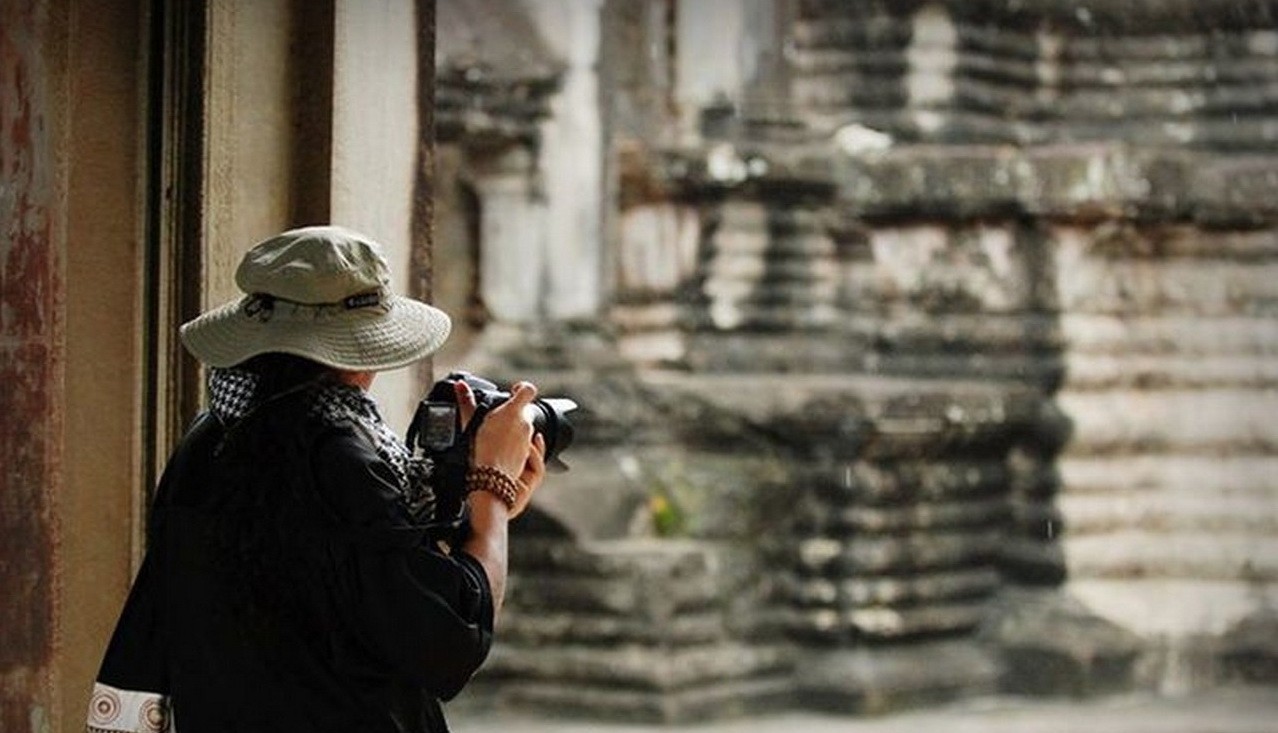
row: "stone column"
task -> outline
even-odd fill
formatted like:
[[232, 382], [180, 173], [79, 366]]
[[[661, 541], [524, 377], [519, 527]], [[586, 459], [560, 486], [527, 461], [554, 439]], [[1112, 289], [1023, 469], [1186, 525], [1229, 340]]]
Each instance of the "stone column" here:
[[536, 160], [526, 147], [517, 147], [509, 150], [485, 166], [474, 181], [480, 200], [480, 294], [484, 305], [494, 321], [493, 326], [524, 324], [537, 321], [544, 315], [546, 308], [545, 290], [547, 261], [545, 248], [546, 202], [538, 195]]
[[[396, 292], [411, 294], [413, 247], [430, 245], [413, 239], [413, 205], [418, 149], [418, 53], [430, 53], [434, 49], [418, 49], [417, 13], [414, 4], [389, 0], [337, 0], [334, 5], [334, 33], [332, 59], [331, 221], [367, 233], [383, 244], [394, 275]], [[405, 432], [423, 388], [414, 369], [402, 369], [383, 373], [372, 388], [383, 415], [401, 436]]]
[[[598, 76], [602, 0], [541, 0], [527, 5], [552, 52], [566, 63], [560, 92], [552, 98], [550, 116], [542, 123], [537, 198], [555, 203], [538, 209], [544, 228], [544, 238], [535, 239], [525, 230], [525, 253], [536, 247], [538, 261], [525, 264], [538, 267], [542, 293], [540, 305], [546, 316], [558, 321], [586, 320], [597, 316], [600, 304], [603, 188], [603, 142]], [[534, 314], [524, 314], [520, 320], [529, 320]]]

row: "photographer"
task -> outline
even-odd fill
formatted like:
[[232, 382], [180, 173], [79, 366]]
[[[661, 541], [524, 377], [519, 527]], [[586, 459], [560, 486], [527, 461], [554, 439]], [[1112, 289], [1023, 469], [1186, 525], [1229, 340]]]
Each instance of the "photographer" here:
[[[487, 656], [505, 584], [507, 523], [524, 510], [545, 474], [545, 443], [523, 412], [537, 394], [532, 384], [517, 384], [509, 400], [489, 411], [474, 434], [465, 483], [453, 490], [432, 481], [433, 462], [416, 454], [388, 429], [366, 392], [377, 371], [407, 366], [437, 350], [449, 333], [449, 317], [431, 306], [391, 293], [387, 264], [372, 240], [339, 227], [308, 227], [271, 237], [246, 253], [235, 277], [245, 296], [182, 326], [182, 343], [208, 367], [209, 409], [197, 419], [170, 459], [156, 492], [148, 529], [148, 550], [102, 664], [89, 712], [89, 730], [274, 731], [447, 731], [439, 701], [455, 697]], [[460, 381], [454, 396], [463, 425], [475, 414], [475, 395]]]

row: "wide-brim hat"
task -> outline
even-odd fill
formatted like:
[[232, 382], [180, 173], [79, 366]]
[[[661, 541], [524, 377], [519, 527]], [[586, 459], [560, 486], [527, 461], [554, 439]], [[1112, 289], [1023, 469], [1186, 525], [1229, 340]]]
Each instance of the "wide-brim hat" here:
[[202, 362], [212, 367], [230, 367], [262, 353], [279, 352], [304, 357], [335, 368], [353, 371], [377, 371], [403, 367], [430, 355], [446, 341], [452, 323], [445, 312], [416, 300], [391, 292], [389, 267], [378, 243], [355, 231], [335, 226], [315, 226], [290, 230], [258, 243], [245, 255], [236, 272], [236, 284], [246, 295], [205, 313], [180, 327], [181, 342]]

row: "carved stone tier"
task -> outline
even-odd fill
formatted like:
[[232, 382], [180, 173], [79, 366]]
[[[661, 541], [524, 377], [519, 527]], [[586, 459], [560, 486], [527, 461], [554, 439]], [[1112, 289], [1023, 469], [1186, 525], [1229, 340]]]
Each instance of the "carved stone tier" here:
[[756, 632], [748, 642], [742, 638], [742, 624], [757, 613], [733, 581], [751, 575], [752, 553], [716, 543], [686, 540], [627, 540], [579, 543], [563, 540], [525, 540], [516, 545], [502, 638], [478, 681], [478, 695], [498, 704], [539, 708], [556, 713], [669, 722], [712, 718], [787, 704], [790, 697], [793, 653], [785, 643], [761, 643]]
[[1216, 230], [1124, 224], [1098, 228], [1061, 225], [1052, 230], [1066, 350], [1066, 378], [1056, 400], [1071, 422], [1073, 437], [1058, 463], [1062, 480], [1058, 504], [1069, 531], [1062, 542], [1068, 562], [1070, 591], [1103, 616], [1142, 635], [1150, 643], [1144, 670], [1147, 683], [1165, 691], [1182, 691], [1228, 676], [1229, 641], [1245, 626], [1275, 628], [1271, 610], [1278, 597], [1278, 408], [1278, 229]]
[[564, 64], [551, 53], [526, 13], [509, 3], [492, 0], [453, 0], [440, 4], [436, 14], [436, 86], [435, 113], [436, 135], [441, 142], [459, 142], [472, 149], [501, 148], [516, 144], [533, 144], [540, 138], [539, 125], [549, 112], [550, 96], [557, 90]]
[[1278, 34], [1274, 31], [1278, 5], [1271, 0], [1251, 2], [1094, 2], [1085, 6], [1063, 0], [1021, 3], [964, 0], [844, 3], [819, 1], [799, 3], [793, 34], [793, 97], [802, 117], [833, 128], [851, 122], [887, 132], [901, 141], [1010, 142], [1021, 144], [1100, 140], [1227, 150], [1267, 151], [1278, 137]]
[[[1064, 2], [797, 0], [787, 35], [790, 84], [762, 120], [745, 104], [709, 109], [700, 148], [655, 152], [656, 140], [621, 151], [612, 311], [581, 359], [571, 338], [504, 352], [505, 376], [528, 376], [583, 403], [579, 472], [538, 497], [544, 524], [577, 540], [537, 546], [513, 579], [509, 634], [492, 667], [508, 699], [674, 719], [701, 717], [773, 695], [828, 709], [871, 710], [989, 690], [1086, 695], [1144, 686], [1171, 692], [1225, 679], [1274, 680], [1278, 593], [1278, 422], [1278, 157], [1278, 2]], [[603, 358], [614, 332], [628, 370]], [[569, 368], [559, 383], [519, 368]]]

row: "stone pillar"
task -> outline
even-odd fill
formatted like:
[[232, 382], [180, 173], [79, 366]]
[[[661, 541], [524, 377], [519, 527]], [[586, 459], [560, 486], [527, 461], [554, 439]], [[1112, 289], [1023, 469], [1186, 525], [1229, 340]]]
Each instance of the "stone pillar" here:
[[694, 206], [669, 201], [638, 204], [621, 213], [619, 250], [616, 255], [617, 269], [617, 285], [609, 318], [618, 328], [618, 345], [623, 356], [635, 364], [655, 365], [685, 363], [687, 342], [683, 327], [685, 317], [680, 302], [682, 292], [696, 273], [701, 223]]
[[484, 167], [474, 182], [480, 198], [480, 296], [495, 325], [518, 325], [539, 321], [546, 313], [547, 252], [544, 245], [546, 238], [546, 201], [538, 194], [536, 161], [529, 149], [518, 147], [509, 150]]
[[[428, 247], [430, 242], [414, 240], [413, 211], [419, 147], [418, 53], [432, 53], [434, 49], [419, 49], [416, 4], [397, 0], [337, 0], [334, 9], [334, 44], [332, 55], [331, 221], [368, 233], [383, 244], [395, 278], [394, 289], [403, 294], [413, 294], [413, 247]], [[401, 369], [380, 374], [372, 389], [387, 422], [403, 435], [424, 389], [415, 369]]]
[[[560, 92], [552, 98], [550, 116], [542, 123], [538, 181], [534, 197], [553, 206], [542, 205], [537, 215], [542, 219], [544, 229], [524, 229], [524, 265], [538, 272], [542, 314], [556, 321], [588, 320], [598, 315], [600, 305], [603, 191], [603, 142], [598, 76], [602, 0], [539, 0], [526, 5], [552, 52], [566, 63]], [[518, 320], [529, 320], [539, 314], [525, 313]], [[522, 275], [513, 287], [523, 288]], [[496, 290], [499, 283], [485, 287]]]

